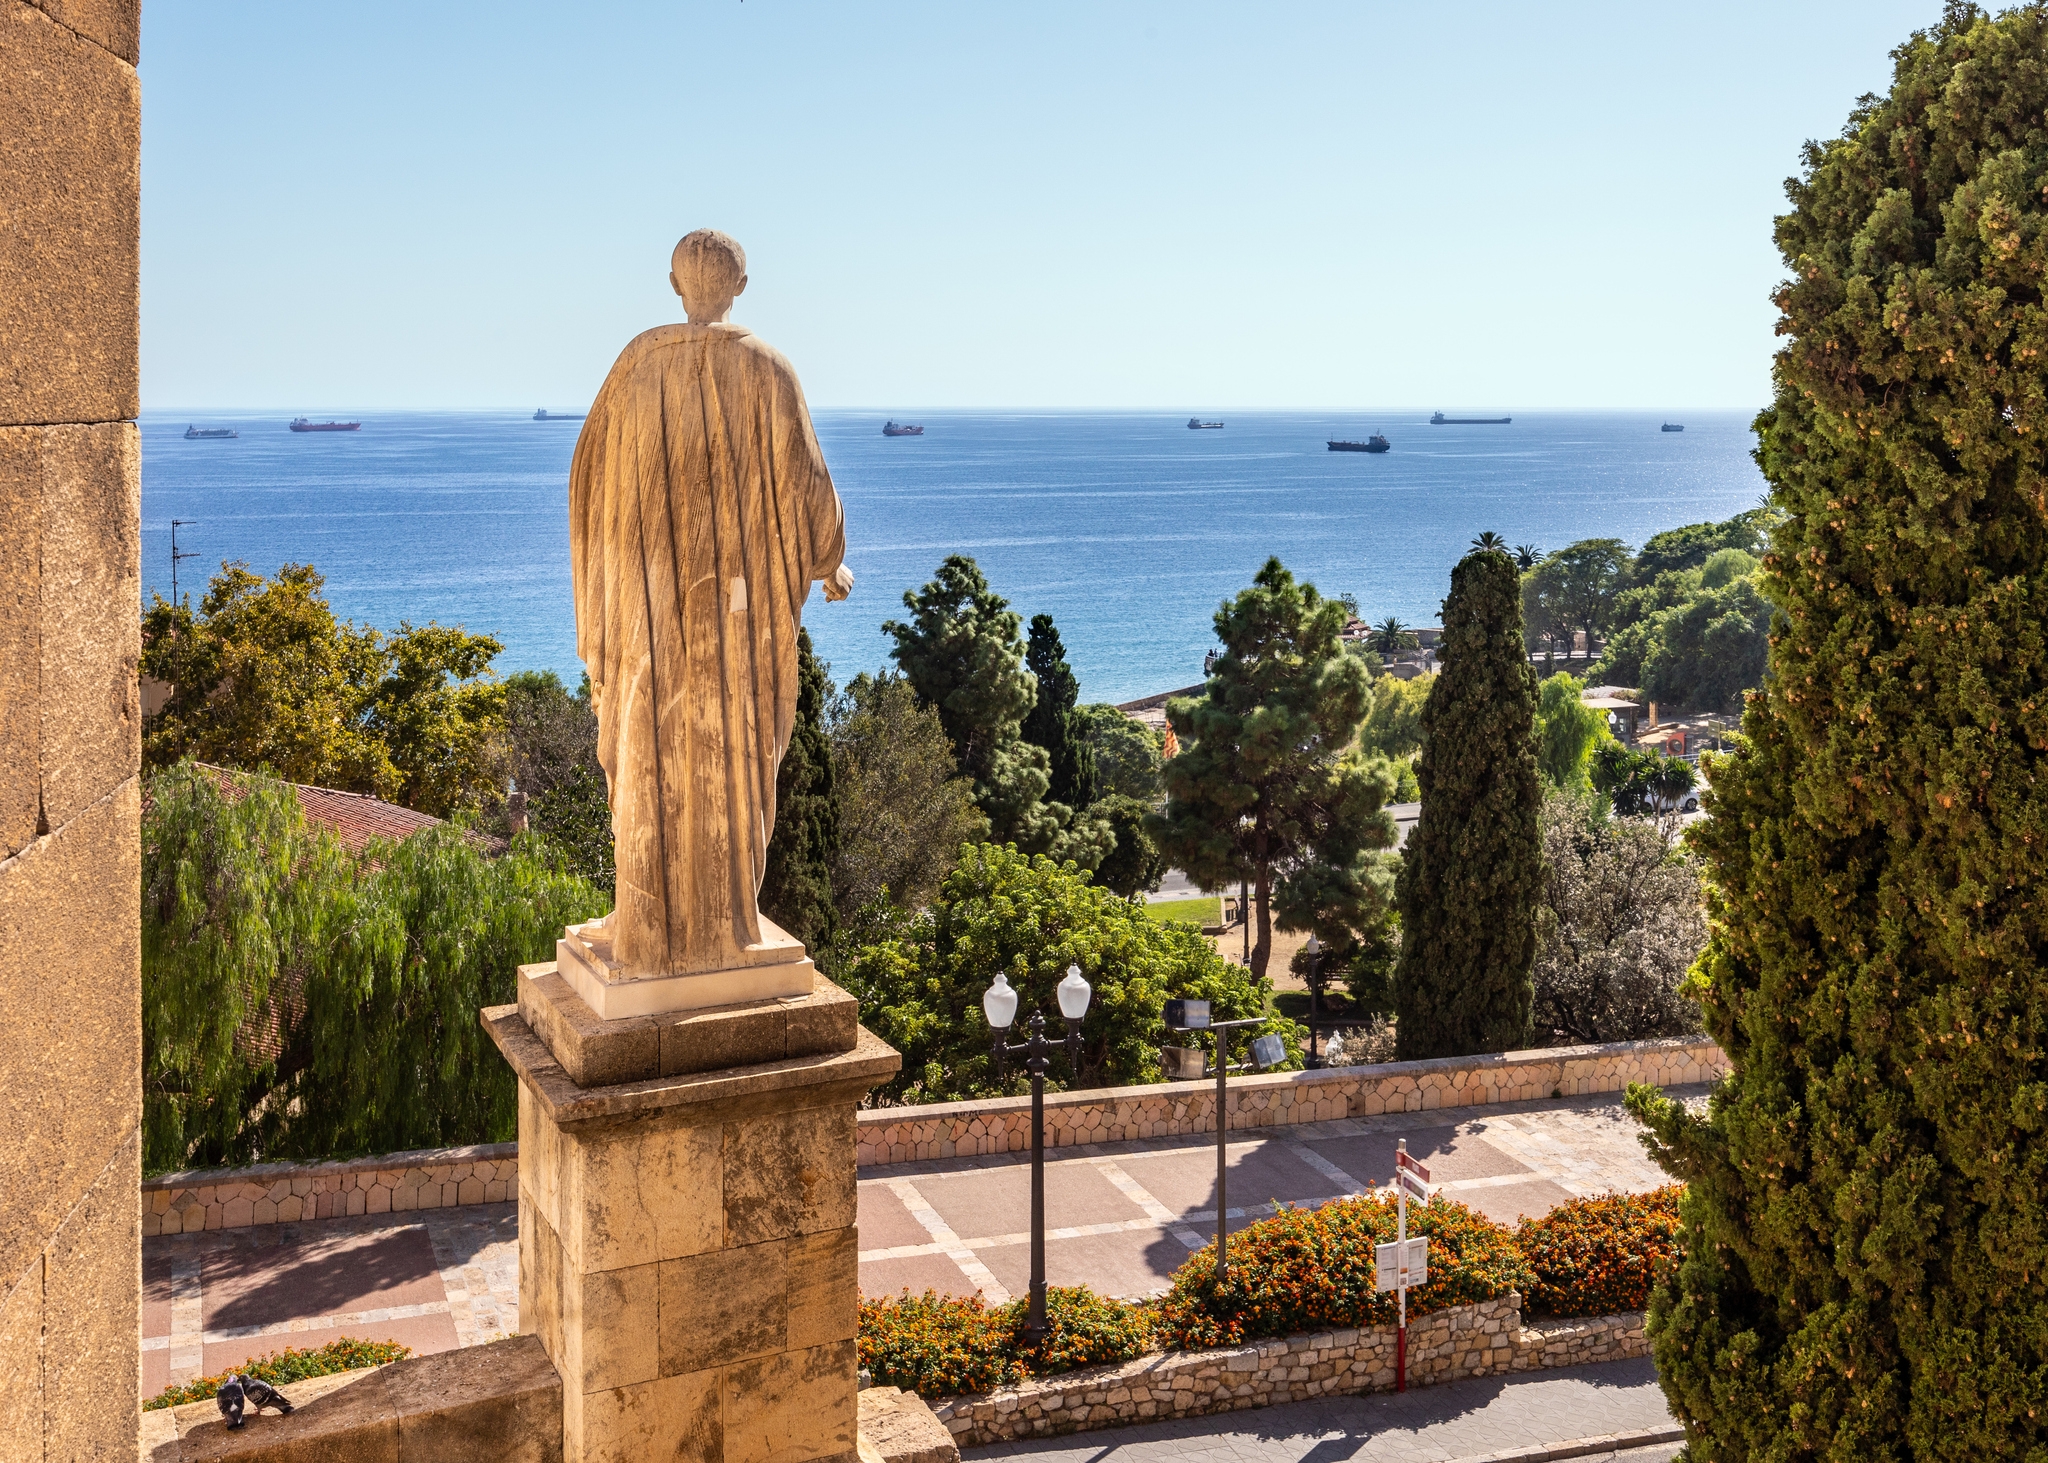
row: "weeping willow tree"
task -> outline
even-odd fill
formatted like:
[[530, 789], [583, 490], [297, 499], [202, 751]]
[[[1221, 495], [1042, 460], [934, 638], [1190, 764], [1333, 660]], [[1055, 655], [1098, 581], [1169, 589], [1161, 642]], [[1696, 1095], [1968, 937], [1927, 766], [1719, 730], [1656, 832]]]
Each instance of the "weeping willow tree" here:
[[151, 777], [143, 833], [143, 914], [145, 1166], [152, 1170], [269, 1159], [321, 1158], [508, 1139], [516, 1128], [515, 1086], [477, 1019], [480, 1008], [512, 1001], [517, 964], [547, 958], [562, 925], [603, 913], [608, 903], [597, 889], [567, 871], [558, 852], [529, 835], [495, 858], [456, 824], [433, 828], [401, 841], [378, 840], [351, 854], [330, 831], [307, 822], [289, 785], [255, 777], [219, 777], [184, 764]]

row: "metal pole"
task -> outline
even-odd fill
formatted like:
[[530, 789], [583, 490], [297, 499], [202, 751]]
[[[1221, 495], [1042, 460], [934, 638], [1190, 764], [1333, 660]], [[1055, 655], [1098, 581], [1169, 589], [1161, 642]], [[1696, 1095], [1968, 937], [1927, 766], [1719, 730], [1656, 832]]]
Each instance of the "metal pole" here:
[[1034, 1053], [1032, 1068], [1032, 1148], [1030, 1328], [1034, 1342], [1044, 1335], [1045, 1328], [1045, 1300], [1046, 1284], [1043, 1135], [1043, 1076], [1045, 1064], [1042, 1054]]
[[[1405, 1293], [1406, 1190], [1397, 1162], [1395, 1185], [1397, 1200], [1397, 1305], [1396, 1392], [1405, 1392], [1405, 1334], [1406, 1330]], [[1405, 1153], [1405, 1140], [1397, 1140], [1397, 1152]]]
[[1220, 1286], [1227, 1278], [1227, 1112], [1228, 1030], [1217, 1030], [1215, 1034], [1217, 1053], [1216, 1127], [1217, 1131], [1217, 1247], [1214, 1277]]

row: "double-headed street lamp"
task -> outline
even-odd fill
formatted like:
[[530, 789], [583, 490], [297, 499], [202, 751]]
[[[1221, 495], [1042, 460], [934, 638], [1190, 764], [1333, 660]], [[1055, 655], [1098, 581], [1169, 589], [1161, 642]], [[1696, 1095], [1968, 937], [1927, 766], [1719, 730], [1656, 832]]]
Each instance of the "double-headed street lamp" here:
[[1226, 1079], [1229, 1071], [1268, 1070], [1286, 1060], [1285, 1044], [1279, 1035], [1270, 1034], [1253, 1039], [1249, 1062], [1232, 1065], [1228, 1059], [1230, 1034], [1236, 1031], [1265, 1024], [1266, 1017], [1212, 1022], [1208, 1000], [1176, 999], [1165, 1002], [1164, 1021], [1167, 1027], [1178, 1034], [1206, 1030], [1215, 1034], [1217, 1165], [1216, 1194], [1216, 1237], [1215, 1278], [1220, 1285], [1227, 1275], [1227, 1150], [1228, 1116]]
[[[1045, 1018], [1041, 1012], [1032, 1013], [1029, 1040], [1012, 1046], [1003, 1038], [1014, 1022], [1019, 996], [1000, 972], [982, 998], [985, 1015], [993, 1032], [992, 1051], [999, 1082], [1003, 1079], [1008, 1055], [1019, 1054], [1032, 1079], [1031, 1222], [1030, 1259], [1031, 1271], [1029, 1317], [1023, 1330], [1026, 1343], [1035, 1346], [1045, 1335], [1046, 1270], [1044, 1245], [1043, 1082], [1055, 1044], [1044, 1036]], [[1080, 1030], [1093, 992], [1076, 964], [1070, 966], [1056, 993], [1067, 1030], [1065, 1045], [1070, 1074], [1078, 1077], [1081, 1045]]]

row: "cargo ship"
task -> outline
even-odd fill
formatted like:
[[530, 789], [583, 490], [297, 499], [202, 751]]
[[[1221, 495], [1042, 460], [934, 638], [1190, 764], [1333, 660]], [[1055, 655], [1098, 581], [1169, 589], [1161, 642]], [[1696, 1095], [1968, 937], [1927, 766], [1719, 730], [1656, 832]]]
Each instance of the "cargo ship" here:
[[1471, 419], [1449, 418], [1439, 411], [1430, 418], [1431, 425], [1505, 425], [1511, 423], [1512, 417], [1505, 417], [1494, 419]]
[[322, 423], [314, 423], [301, 416], [293, 420], [288, 428], [293, 432], [325, 432], [356, 431], [360, 429], [360, 422], [350, 422], [344, 423], [333, 421]]
[[920, 425], [898, 424], [892, 420], [885, 423], [882, 433], [885, 437], [900, 437], [923, 436], [925, 428]]
[[1196, 430], [1213, 429], [1223, 429], [1226, 423], [1220, 421], [1204, 421], [1198, 418], [1191, 417], [1187, 424], [1188, 428]]
[[533, 414], [532, 421], [580, 421], [586, 419], [586, 414], [575, 414], [551, 413], [544, 409], [539, 409]]
[[184, 436], [186, 440], [205, 439], [231, 439], [238, 438], [238, 430], [221, 428], [200, 429], [189, 424]]
[[1328, 451], [1335, 452], [1387, 453], [1392, 445], [1384, 435], [1375, 433], [1363, 442], [1331, 439], [1327, 440]]
[[1683, 424], [1663, 423], [1660, 429], [1664, 433], [1681, 432], [1685, 430]]

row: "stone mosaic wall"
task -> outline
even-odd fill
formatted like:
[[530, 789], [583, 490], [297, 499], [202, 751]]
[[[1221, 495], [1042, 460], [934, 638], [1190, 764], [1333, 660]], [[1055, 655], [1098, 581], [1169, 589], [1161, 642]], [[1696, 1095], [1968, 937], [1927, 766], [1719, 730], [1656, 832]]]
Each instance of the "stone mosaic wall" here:
[[[1229, 1089], [1231, 1130], [1311, 1123], [1394, 1112], [1446, 1109], [1620, 1091], [1637, 1081], [1668, 1087], [1713, 1081], [1727, 1072], [1727, 1061], [1713, 1041], [1702, 1037], [1505, 1053], [1486, 1056], [1232, 1077]], [[1031, 1099], [1019, 1097], [869, 1110], [860, 1115], [859, 1162], [863, 1168], [910, 1161], [1028, 1150]], [[1215, 1132], [1215, 1086], [1213, 1079], [1045, 1096], [1046, 1143], [1049, 1148]]]
[[[1335, 1395], [1390, 1390], [1394, 1384], [1395, 1331], [1389, 1326], [1292, 1336], [1220, 1351], [1155, 1353], [1123, 1364], [1029, 1382], [1016, 1388], [935, 1403], [932, 1409], [963, 1447], [1098, 1429], [1153, 1419], [1213, 1414]], [[1649, 1352], [1641, 1312], [1523, 1327], [1520, 1295], [1514, 1293], [1475, 1305], [1450, 1308], [1413, 1320], [1408, 1333], [1408, 1380], [1413, 1386], [1645, 1355]]]
[[151, 1236], [349, 1216], [513, 1201], [517, 1197], [518, 1145], [508, 1143], [397, 1154], [319, 1165], [271, 1164], [247, 1168], [173, 1173], [142, 1182], [142, 1233]]

